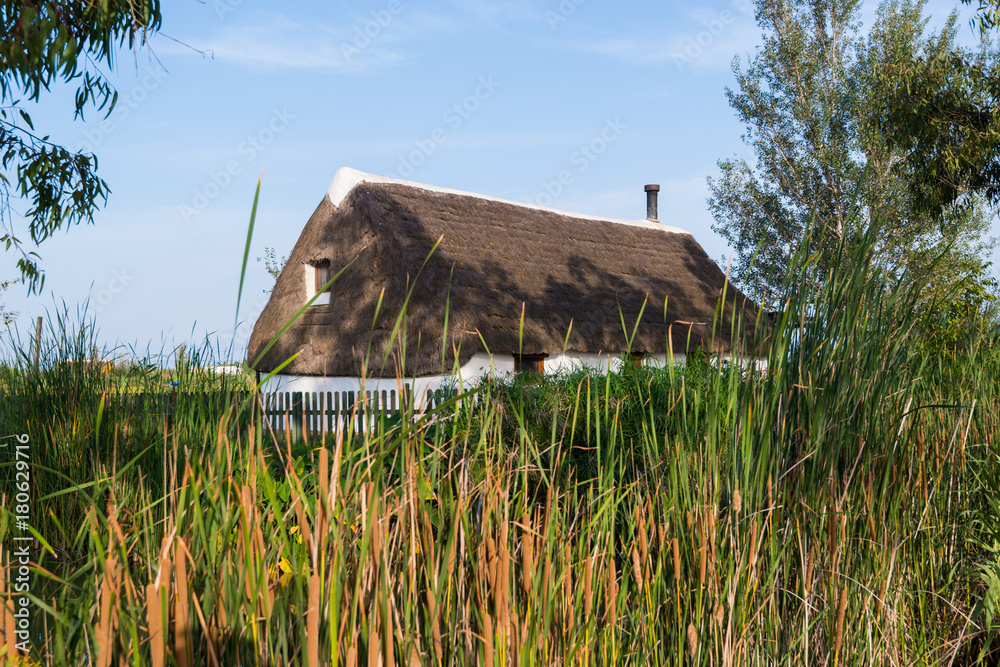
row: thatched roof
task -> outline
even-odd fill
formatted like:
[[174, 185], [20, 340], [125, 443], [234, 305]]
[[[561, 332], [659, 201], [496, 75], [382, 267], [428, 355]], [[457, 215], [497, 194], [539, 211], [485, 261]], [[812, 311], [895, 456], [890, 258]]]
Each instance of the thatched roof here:
[[[369, 377], [396, 377], [403, 356], [400, 344], [389, 339], [410, 287], [412, 291], [406, 313], [405, 375], [432, 375], [453, 369], [455, 349], [460, 365], [485, 348], [495, 354], [556, 354], [566, 351], [616, 354], [628, 348], [621, 318], [631, 331], [645, 303], [642, 319], [631, 345], [632, 353], [664, 353], [671, 339], [675, 353], [684, 353], [691, 346], [729, 352], [734, 311], [744, 324], [736, 338], [744, 355], [752, 344], [757, 307], [735, 288], [689, 233], [649, 221], [610, 221], [369, 176], [343, 169], [307, 223], [253, 331], [247, 355], [252, 362], [307, 299], [303, 265], [329, 262], [332, 274], [347, 266], [331, 289], [330, 305], [311, 306], [280, 338], [257, 367], [264, 372], [272, 370], [295, 353], [300, 355], [281, 372], [296, 375], [358, 376], [367, 351]], [[713, 333], [713, 318], [724, 286], [727, 294], [724, 312]]]

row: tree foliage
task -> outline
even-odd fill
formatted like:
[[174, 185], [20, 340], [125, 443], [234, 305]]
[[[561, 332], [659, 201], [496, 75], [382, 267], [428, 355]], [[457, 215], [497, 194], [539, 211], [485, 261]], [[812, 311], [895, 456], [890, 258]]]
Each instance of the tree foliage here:
[[963, 4], [970, 5], [978, 5], [976, 16], [972, 19], [972, 23], [978, 26], [982, 34], [986, 34], [991, 30], [1000, 24], [1000, 0], [961, 0]]
[[989, 314], [997, 302], [997, 282], [988, 272], [989, 264], [984, 264], [978, 269], [965, 276], [942, 276], [927, 290], [930, 298], [921, 301], [917, 309], [916, 328], [921, 342], [936, 357], [967, 349], [970, 341], [975, 340], [977, 326], [995, 326], [996, 322], [988, 322]]
[[[911, 193], [921, 210], [936, 214], [951, 205], [968, 203], [971, 195], [978, 195], [995, 209], [1000, 207], [1000, 58], [985, 35], [979, 52], [953, 49], [928, 49], [894, 63], [885, 70], [887, 108], [881, 127], [896, 149], [902, 152], [916, 177], [910, 184]], [[984, 33], [995, 24], [996, 14], [982, 5], [976, 19]]]
[[[288, 259], [287, 256], [278, 257], [276, 250], [272, 247], [265, 247], [263, 257], [258, 257], [257, 261], [264, 264], [265, 270], [276, 282]], [[273, 287], [263, 290], [263, 293], [268, 294], [272, 292]]]
[[926, 36], [922, 1], [882, 2], [870, 32], [863, 34], [859, 20], [860, 0], [757, 0], [756, 17], [764, 32], [763, 43], [747, 61], [734, 60], [737, 88], [727, 90], [728, 101], [746, 127], [744, 138], [757, 159], [753, 167], [741, 157], [720, 160], [721, 176], [709, 181], [713, 227], [735, 249], [732, 274], [752, 294], [763, 302], [770, 301], [787, 273], [790, 252], [806, 237], [822, 271], [842, 239], [848, 246], [876, 217], [887, 220], [878, 250], [897, 270], [957, 272], [980, 266], [981, 236], [987, 227], [987, 214], [978, 199], [971, 198], [962, 206], [942, 206], [934, 215], [918, 205], [910, 186], [916, 179], [917, 164], [885, 136], [886, 90], [897, 83], [886, 76], [901, 63], [911, 63], [915, 53], [941, 57], [962, 52], [955, 43], [955, 16], [937, 33]]
[[[5, 309], [4, 305], [0, 302], [0, 325], [5, 327], [15, 321], [19, 313], [13, 311], [9, 311]], [[8, 281], [0, 281], [0, 296], [12, 286], [16, 282], [7, 280]]]
[[[18, 254], [17, 266], [30, 289], [40, 290], [44, 277], [37, 261], [38, 254], [25, 245], [37, 246], [61, 228], [93, 221], [93, 216], [110, 192], [107, 183], [97, 175], [97, 158], [92, 154], [76, 153], [50, 141], [49, 137], [37, 131], [21, 99], [38, 102], [57, 83], [75, 85], [74, 117], [82, 118], [87, 109], [110, 114], [118, 96], [107, 75], [116, 67], [117, 54], [122, 47], [133, 48], [145, 43], [148, 32], [160, 27], [160, 0], [47, 1], [41, 0], [1, 0], [0, 5], [0, 153], [3, 169], [0, 175], [0, 242]], [[23, 218], [27, 224], [28, 239], [20, 238], [14, 221]], [[14, 210], [16, 201], [23, 201], [28, 207], [22, 212]]]

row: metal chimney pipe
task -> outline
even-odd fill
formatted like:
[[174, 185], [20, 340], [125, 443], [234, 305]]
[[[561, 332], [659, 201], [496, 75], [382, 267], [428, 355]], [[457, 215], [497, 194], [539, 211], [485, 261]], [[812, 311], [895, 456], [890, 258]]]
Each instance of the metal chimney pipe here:
[[648, 184], [644, 189], [647, 195], [647, 219], [653, 221], [657, 221], [657, 200], [660, 187], [658, 184]]

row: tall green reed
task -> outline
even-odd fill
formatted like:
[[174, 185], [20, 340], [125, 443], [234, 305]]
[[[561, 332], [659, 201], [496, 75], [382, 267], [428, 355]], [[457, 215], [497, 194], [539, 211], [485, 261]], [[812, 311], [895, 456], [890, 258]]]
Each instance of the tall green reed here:
[[[814, 257], [797, 255], [768, 344], [765, 369], [738, 357], [704, 359], [681, 365], [486, 383], [427, 413], [380, 421], [371, 432], [348, 431], [304, 447], [264, 429], [259, 403], [225, 390], [211, 410], [191, 410], [136, 439], [136, 448], [155, 447], [155, 460], [129, 459], [117, 471], [90, 474], [91, 486], [53, 481], [36, 501], [51, 510], [45, 536], [64, 550], [40, 554], [36, 568], [39, 637], [34, 657], [45, 664], [476, 664], [967, 664], [990, 659], [996, 603], [982, 575], [996, 559], [986, 540], [997, 532], [993, 504], [998, 364], [996, 351], [975, 344], [949, 361], [929, 355], [916, 334], [913, 315], [918, 285], [873, 263], [874, 230], [816, 279]], [[40, 462], [99, 442], [91, 466], [113, 460], [124, 417], [94, 408], [101, 382], [75, 384], [85, 397], [68, 409], [44, 399], [42, 390], [11, 380], [46, 444]], [[51, 382], [52, 363], [32, 383]]]

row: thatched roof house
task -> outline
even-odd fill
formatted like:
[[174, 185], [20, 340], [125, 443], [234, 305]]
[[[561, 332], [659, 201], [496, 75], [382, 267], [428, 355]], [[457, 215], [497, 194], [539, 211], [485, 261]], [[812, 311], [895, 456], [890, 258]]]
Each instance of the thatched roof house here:
[[[666, 354], [671, 341], [675, 355], [697, 346], [726, 353], [735, 339], [743, 356], [750, 355], [758, 308], [728, 282], [724, 274], [689, 233], [651, 220], [629, 221], [601, 219], [364, 174], [343, 168], [304, 228], [253, 331], [248, 350], [251, 362], [327, 279], [343, 269], [328, 294], [323, 294], [275, 343], [257, 366], [267, 373], [298, 352], [282, 373], [293, 376], [359, 377], [367, 353], [367, 377], [397, 378], [403, 364], [406, 377], [439, 375], [463, 364], [475, 355], [538, 358], [572, 355]], [[413, 289], [407, 306], [405, 359], [399, 342], [389, 340], [409, 290]], [[621, 320], [631, 331], [642, 312], [642, 320], [629, 347]], [[716, 306], [725, 287], [726, 301], [713, 335]], [[734, 316], [742, 324], [734, 339], [732, 333]], [[655, 219], [655, 190], [650, 198]]]

